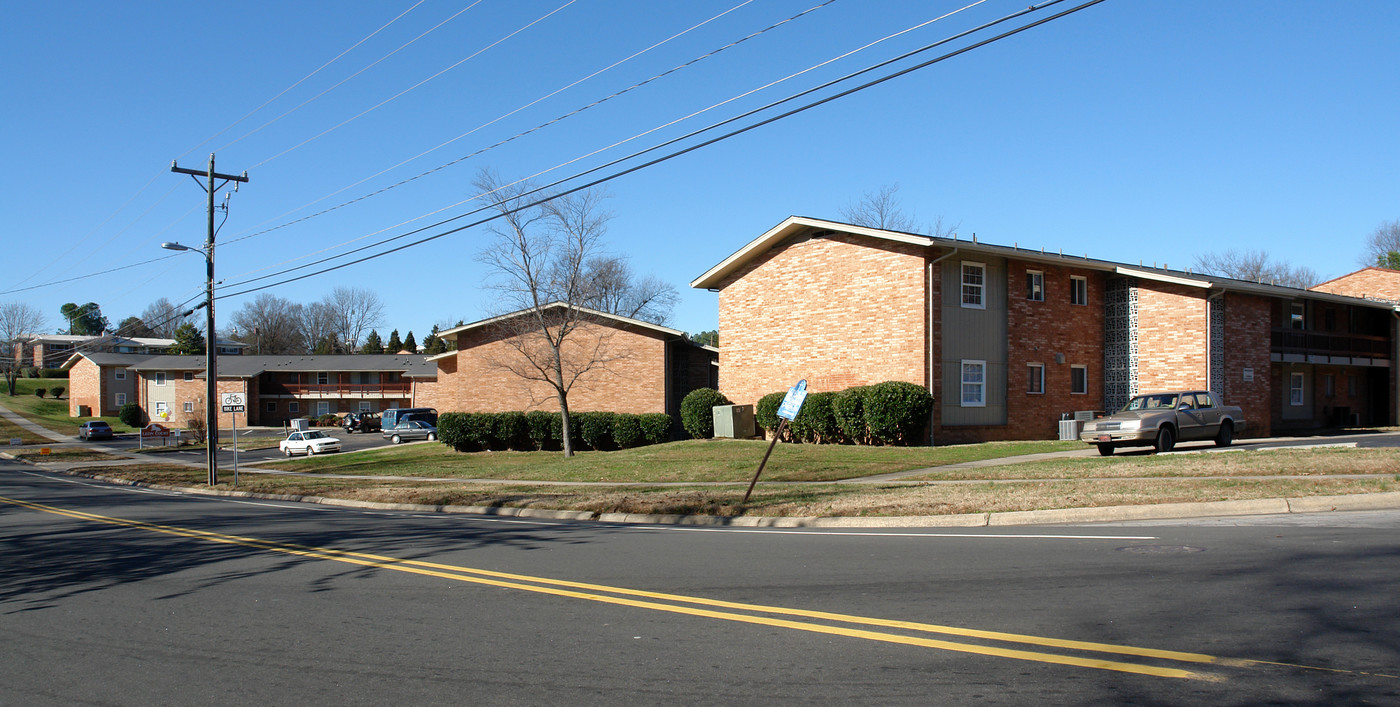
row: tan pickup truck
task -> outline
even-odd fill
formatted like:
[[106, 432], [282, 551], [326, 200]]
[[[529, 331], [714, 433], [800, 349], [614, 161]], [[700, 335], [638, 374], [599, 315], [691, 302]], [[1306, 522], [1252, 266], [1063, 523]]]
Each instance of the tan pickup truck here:
[[1080, 441], [1096, 445], [1101, 455], [1110, 456], [1118, 447], [1153, 446], [1159, 452], [1169, 452], [1178, 441], [1213, 440], [1217, 446], [1230, 446], [1234, 436], [1245, 429], [1246, 423], [1240, 407], [1223, 405], [1215, 394], [1208, 391], [1179, 391], [1148, 394], [1134, 397], [1120, 410], [1114, 414], [1085, 423], [1080, 435]]

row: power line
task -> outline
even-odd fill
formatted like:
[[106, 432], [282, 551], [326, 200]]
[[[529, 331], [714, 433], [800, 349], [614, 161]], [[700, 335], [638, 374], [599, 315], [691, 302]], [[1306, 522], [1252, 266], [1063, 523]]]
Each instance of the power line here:
[[[801, 106], [730, 132], [592, 181], [507, 210], [513, 212], [537, 206], [553, 199], [599, 185], [783, 119], [976, 49], [1101, 3], [1106, 0], [1091, 0], [1059, 13], [1027, 24], [855, 87]], [[504, 212], [406, 244], [345, 263], [262, 286], [222, 295], [215, 299], [239, 296], [327, 273], [417, 246], [503, 217]], [[1066, 0], [1049, 0], [914, 51], [895, 59], [855, 73], [837, 81], [864, 73], [889, 63], [927, 50], [972, 33], [1026, 14], [1059, 4]], [[381, 244], [465, 217], [479, 209], [385, 241]], [[601, 167], [553, 183], [556, 185], [595, 171]], [[731, 119], [716, 125], [721, 125], [736, 120]], [[537, 193], [546, 186], [527, 193]]]

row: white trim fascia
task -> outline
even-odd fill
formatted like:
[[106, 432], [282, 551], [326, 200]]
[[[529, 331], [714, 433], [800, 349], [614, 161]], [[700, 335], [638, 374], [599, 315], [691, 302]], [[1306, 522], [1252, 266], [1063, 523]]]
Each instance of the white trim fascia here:
[[[427, 357], [424, 361], [432, 362], [454, 356], [458, 353], [456, 350], [451, 350], [440, 354]], [[441, 335], [440, 331], [439, 337]]]
[[757, 255], [801, 228], [821, 228], [885, 240], [927, 247], [935, 242], [931, 237], [859, 226], [805, 217], [791, 216], [750, 242], [698, 277], [690, 283], [691, 288], [708, 289], [715, 286], [721, 280]]
[[1114, 269], [1115, 274], [1172, 284], [1208, 289], [1214, 284], [1210, 281], [1170, 275], [1120, 266]]
[[[648, 322], [618, 315], [611, 314], [580, 305], [573, 305], [573, 308], [599, 318], [608, 319], [666, 334], [676, 336], [683, 336], [684, 332]], [[439, 338], [482, 327], [529, 313], [531, 309], [522, 309], [439, 332]], [[541, 307], [541, 309], [548, 309], [568, 306], [563, 302], [552, 302]]]

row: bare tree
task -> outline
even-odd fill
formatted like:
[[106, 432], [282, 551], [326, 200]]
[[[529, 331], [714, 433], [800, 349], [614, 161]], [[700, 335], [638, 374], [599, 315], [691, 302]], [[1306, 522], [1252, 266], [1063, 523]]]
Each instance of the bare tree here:
[[1306, 289], [1322, 280], [1315, 271], [1304, 266], [1295, 267], [1283, 262], [1272, 261], [1268, 253], [1262, 250], [1247, 250], [1239, 251], [1231, 249], [1222, 253], [1212, 253], [1195, 256], [1195, 268], [1206, 273], [1241, 280]]
[[251, 301], [247, 302], [229, 319], [238, 332], [236, 339], [253, 346], [253, 353], [270, 354], [300, 354], [309, 352], [301, 331], [301, 305], [264, 291]]
[[487, 228], [496, 238], [478, 257], [492, 272], [488, 285], [497, 291], [501, 305], [519, 314], [501, 319], [495, 333], [512, 350], [513, 356], [492, 363], [525, 381], [543, 383], [552, 391], [561, 414], [564, 457], [574, 455], [568, 399], [569, 391], [585, 376], [606, 371], [610, 363], [628, 357], [628, 352], [613, 348], [606, 328], [596, 325], [595, 316], [585, 303], [593, 289], [587, 264], [600, 255], [601, 241], [612, 215], [601, 207], [606, 193], [590, 189], [532, 205], [541, 195], [524, 196], [531, 188], [527, 183], [507, 184], [491, 170], [481, 170], [473, 185], [494, 199], [501, 216]]
[[14, 301], [0, 304], [0, 365], [3, 369], [9, 395], [14, 397], [16, 381], [23, 366], [22, 356], [24, 348], [23, 342], [32, 336], [41, 332], [46, 325], [45, 319], [40, 310], [25, 302]]
[[1365, 253], [1360, 260], [1361, 264], [1367, 266], [1377, 266], [1395, 269], [1400, 265], [1400, 219], [1382, 222], [1367, 239]]
[[680, 298], [673, 285], [651, 275], [640, 277], [635, 276], [625, 258], [613, 256], [602, 256], [589, 259], [585, 265], [586, 273], [585, 281], [589, 286], [583, 305], [607, 313], [663, 325], [669, 320], [673, 309]]
[[924, 233], [941, 238], [950, 236], [957, 225], [948, 226], [941, 215], [926, 227], [920, 225], [913, 213], [906, 213], [897, 195], [900, 188], [898, 184], [881, 186], [878, 190], [866, 193], [857, 201], [852, 202], [842, 208], [840, 213], [843, 220], [850, 224], [885, 230], [898, 231], [910, 233]]
[[339, 342], [352, 352], [359, 349], [361, 337], [369, 330], [384, 324], [384, 304], [375, 292], [366, 288], [341, 286], [336, 288], [321, 302], [330, 312], [334, 332]]
[[296, 324], [305, 353], [316, 353], [318, 348], [324, 353], [333, 353], [337, 343], [341, 342], [338, 317], [335, 306], [331, 304], [328, 299], [298, 307]]
[[154, 337], [173, 339], [175, 330], [183, 323], [190, 322], [194, 319], [193, 312], [189, 310], [180, 310], [166, 298], [162, 297], [148, 305], [141, 315], [142, 320], [150, 330], [154, 332]]

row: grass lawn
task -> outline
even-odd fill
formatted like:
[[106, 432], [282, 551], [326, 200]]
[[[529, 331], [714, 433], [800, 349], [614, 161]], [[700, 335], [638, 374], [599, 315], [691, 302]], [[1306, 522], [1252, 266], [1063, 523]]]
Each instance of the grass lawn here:
[[[683, 441], [612, 452], [582, 452], [567, 460], [559, 452], [490, 452], [458, 453], [439, 443], [410, 445], [342, 455], [327, 455], [263, 465], [268, 468], [319, 473], [440, 478], [633, 483], [710, 482], [746, 482], [751, 479], [769, 444], [759, 440], [715, 440]], [[839, 445], [778, 444], [761, 476], [764, 481], [830, 481], [938, 466], [959, 462], [1085, 448], [1077, 442], [1033, 441], [935, 447], [870, 447]]]
[[[127, 426], [115, 417], [69, 417], [68, 379], [41, 379], [19, 378], [16, 383], [16, 393], [13, 397], [0, 393], [0, 405], [52, 431], [76, 436], [78, 426], [84, 421], [101, 419], [108, 422], [115, 432], [129, 432], [137, 430]], [[51, 389], [55, 386], [65, 387], [64, 397], [56, 400], [50, 394], [41, 399], [34, 394], [37, 388]]]
[[11, 440], [17, 438], [22, 440], [22, 444], [28, 445], [52, 443], [49, 439], [30, 431], [3, 418], [0, 418], [0, 444], [8, 445]]

